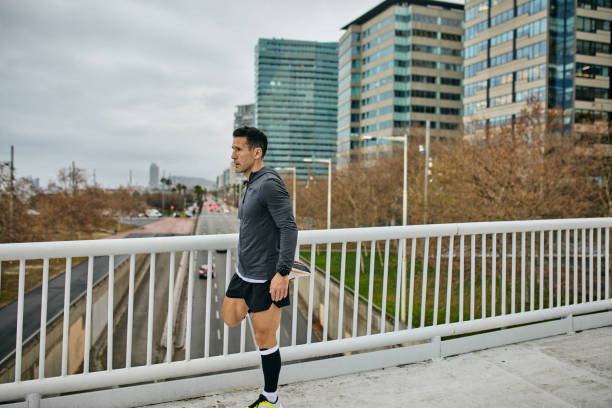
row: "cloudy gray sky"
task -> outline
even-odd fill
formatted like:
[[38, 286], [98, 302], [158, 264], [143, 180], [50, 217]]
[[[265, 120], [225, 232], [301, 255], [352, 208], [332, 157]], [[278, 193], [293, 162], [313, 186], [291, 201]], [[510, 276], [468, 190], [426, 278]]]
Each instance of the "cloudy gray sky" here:
[[229, 165], [233, 113], [236, 105], [254, 103], [254, 47], [258, 38], [279, 38], [336, 42], [342, 34], [341, 27], [378, 4], [381, 0], [304, 0], [157, 1], [1, 0], [0, 5], [0, 161], [9, 160], [11, 145], [15, 145], [16, 175], [38, 177], [43, 187], [73, 161], [88, 172], [90, 180], [95, 168], [97, 182], [106, 187], [127, 185], [130, 169], [137, 184], [147, 185], [149, 164], [155, 161], [166, 174], [203, 177], [212, 180]]

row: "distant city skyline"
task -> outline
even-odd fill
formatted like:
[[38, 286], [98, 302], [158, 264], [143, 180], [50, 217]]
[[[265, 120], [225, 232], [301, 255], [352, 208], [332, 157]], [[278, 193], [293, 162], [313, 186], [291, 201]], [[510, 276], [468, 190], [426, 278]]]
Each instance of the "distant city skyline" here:
[[[174, 4], [144, 1], [122, 2], [44, 2], [8, 0], [0, 3], [0, 34], [4, 40], [0, 52], [0, 87], [4, 90], [0, 100], [0, 160], [9, 160], [10, 144], [15, 145], [15, 165], [18, 177], [39, 178], [42, 187], [57, 178], [58, 171], [75, 161], [77, 167], [84, 168], [91, 182], [95, 170], [97, 184], [103, 187], [127, 186], [132, 172], [132, 184], [147, 185], [149, 163], [154, 162], [168, 173], [213, 179], [226, 168], [231, 154], [231, 136], [235, 106], [254, 102], [254, 49], [259, 37], [331, 42], [340, 39], [342, 25], [376, 6], [380, 1], [365, 0], [330, 2], [322, 0], [308, 2], [284, 1], [229, 3], [187, 1]], [[311, 29], [316, 19], [317, 30]]]

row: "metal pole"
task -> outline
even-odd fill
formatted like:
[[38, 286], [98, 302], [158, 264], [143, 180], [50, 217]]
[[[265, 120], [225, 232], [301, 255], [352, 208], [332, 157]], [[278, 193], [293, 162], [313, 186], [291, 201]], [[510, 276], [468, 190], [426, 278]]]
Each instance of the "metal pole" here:
[[296, 167], [293, 167], [293, 209], [294, 219], [296, 219], [296, 198], [297, 194], [296, 187], [296, 182], [297, 172]]
[[[408, 136], [407, 132], [404, 136], [404, 152], [403, 175], [403, 208], [402, 225], [407, 226], [407, 166], [408, 144]], [[403, 241], [402, 256], [402, 277], [401, 286], [402, 284], [401, 293], [401, 319], [404, 323], [406, 320], [406, 282], [407, 278], [406, 257], [406, 240]]]
[[429, 156], [430, 132], [430, 122], [428, 119], [426, 122], [426, 132], [425, 155], [425, 159], [424, 182], [424, 195], [423, 224], [427, 224], [427, 215], [428, 197], [427, 193], [428, 181]]
[[331, 158], [328, 163], [328, 193], [327, 214], [327, 229], [331, 229], [331, 183], [332, 173]]
[[15, 146], [11, 145], [11, 151], [10, 156], [11, 154], [10, 165], [10, 172], [9, 187], [10, 191], [9, 210], [9, 242], [13, 242], [13, 225], [14, 191], [14, 147]]

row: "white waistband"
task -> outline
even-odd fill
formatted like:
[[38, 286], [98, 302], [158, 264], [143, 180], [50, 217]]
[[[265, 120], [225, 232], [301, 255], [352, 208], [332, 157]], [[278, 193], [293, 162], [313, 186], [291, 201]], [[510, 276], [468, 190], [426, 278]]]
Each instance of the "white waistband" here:
[[238, 267], [236, 267], [236, 274], [243, 280], [250, 283], [266, 283], [267, 281], [268, 280], [263, 280], [248, 278], [243, 276], [239, 271]]

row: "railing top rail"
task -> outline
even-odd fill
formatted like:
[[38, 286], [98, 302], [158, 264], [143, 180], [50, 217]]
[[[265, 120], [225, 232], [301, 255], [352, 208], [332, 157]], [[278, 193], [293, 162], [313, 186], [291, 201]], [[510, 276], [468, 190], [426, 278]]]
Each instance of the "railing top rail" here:
[[[341, 229], [299, 231], [298, 244], [308, 244], [363, 241], [457, 235], [503, 233], [612, 227], [612, 217], [600, 218], [511, 221], [439, 224], [404, 226], [355, 228]], [[119, 239], [24, 243], [4, 244], [0, 245], [0, 260], [55, 258], [112, 255], [138, 253], [155, 253], [190, 250], [211, 250], [237, 247], [238, 234], [233, 234]]]

